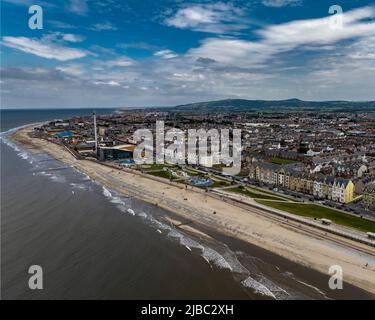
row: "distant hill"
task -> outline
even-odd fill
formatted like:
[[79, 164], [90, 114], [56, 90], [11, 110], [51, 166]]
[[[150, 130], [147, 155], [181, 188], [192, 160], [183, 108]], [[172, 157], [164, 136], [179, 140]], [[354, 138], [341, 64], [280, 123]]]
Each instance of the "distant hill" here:
[[241, 112], [248, 111], [276, 111], [280, 112], [287, 111], [321, 111], [328, 110], [326, 111], [348, 112], [371, 111], [375, 111], [375, 101], [360, 102], [342, 101], [325, 101], [321, 102], [303, 101], [298, 99], [280, 100], [271, 101], [265, 100], [226, 99], [226, 100], [202, 102], [183, 105], [167, 108], [168, 110], [175, 111], [205, 112], [222, 111], [237, 111]]

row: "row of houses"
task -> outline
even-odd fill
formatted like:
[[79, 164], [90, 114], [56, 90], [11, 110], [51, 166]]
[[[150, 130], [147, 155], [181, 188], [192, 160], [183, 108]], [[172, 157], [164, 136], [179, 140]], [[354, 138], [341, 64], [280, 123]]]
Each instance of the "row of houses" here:
[[362, 204], [365, 209], [375, 211], [375, 183], [369, 185], [364, 189], [363, 196]]
[[354, 184], [350, 179], [337, 178], [321, 175], [309, 175], [297, 170], [294, 170], [293, 167], [286, 166], [282, 166], [274, 164], [261, 162], [257, 162], [250, 165], [249, 170], [249, 177], [254, 180], [271, 185], [283, 188], [300, 193], [308, 194], [320, 199], [325, 199], [346, 204], [353, 201], [354, 188]]

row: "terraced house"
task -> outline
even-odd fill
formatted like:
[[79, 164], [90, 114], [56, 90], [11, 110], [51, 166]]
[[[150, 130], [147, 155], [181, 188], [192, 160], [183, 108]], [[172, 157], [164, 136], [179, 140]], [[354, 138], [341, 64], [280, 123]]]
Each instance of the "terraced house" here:
[[335, 201], [342, 203], [349, 203], [353, 200], [354, 186], [353, 182], [351, 180], [345, 179], [337, 179], [333, 181], [332, 190], [332, 200]]
[[284, 188], [292, 191], [312, 195], [317, 198], [330, 200], [346, 204], [353, 201], [354, 187], [354, 183], [349, 179], [339, 178], [335, 178], [331, 176], [317, 175], [313, 175], [300, 171], [288, 166], [281, 166], [263, 162], [259, 162], [251, 165], [249, 177], [254, 180], [274, 186]]
[[370, 210], [375, 210], [375, 185], [374, 183], [369, 185], [365, 188], [363, 195], [363, 205], [365, 209]]

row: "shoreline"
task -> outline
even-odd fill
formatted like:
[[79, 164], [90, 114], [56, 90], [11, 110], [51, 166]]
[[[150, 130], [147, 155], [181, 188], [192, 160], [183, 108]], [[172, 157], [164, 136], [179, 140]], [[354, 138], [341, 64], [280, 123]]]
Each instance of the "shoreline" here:
[[[165, 221], [172, 221], [175, 228], [184, 232], [189, 236], [194, 236], [205, 242], [210, 244], [217, 249], [216, 241], [228, 247], [231, 251], [240, 253], [238, 260], [245, 268], [249, 267], [245, 258], [247, 254], [263, 264], [265, 269], [270, 269], [270, 263], [276, 267], [273, 271], [267, 270], [266, 276], [275, 276], [275, 269], [278, 274], [282, 270], [288, 270], [287, 273], [291, 272], [292, 279], [302, 285], [297, 288], [304, 294], [304, 290], [313, 289], [315, 293], [323, 295], [325, 299], [356, 299], [373, 300], [375, 296], [367, 291], [354, 285], [344, 282], [345, 290], [338, 290], [325, 293], [319, 289], [326, 287], [328, 282], [329, 276], [315, 270], [308, 266], [305, 266], [285, 258], [275, 253], [243, 240], [226, 235], [207, 226], [202, 225], [196, 222], [192, 224], [189, 220], [180, 217], [171, 211], [168, 217], [163, 216]], [[283, 279], [282, 283], [289, 286], [289, 289], [296, 289], [296, 287], [292, 286]], [[310, 284], [299, 279], [306, 279], [307, 276]], [[234, 279], [239, 278], [235, 274]]]
[[[53, 157], [77, 169], [102, 185], [122, 194], [129, 195], [169, 211], [182, 218], [191, 221], [222, 235], [256, 246], [302, 266], [312, 269], [328, 277], [328, 267], [337, 264], [342, 266], [344, 271], [344, 281], [375, 295], [375, 254], [367, 257], [359, 253], [354, 249], [330, 243], [315, 236], [315, 237], [284, 224], [260, 215], [256, 210], [243, 209], [221, 200], [210, 197], [203, 192], [189, 190], [169, 184], [158, 179], [151, 179], [142, 175], [122, 170], [118, 170], [89, 160], [77, 160], [63, 147], [44, 140], [28, 137], [28, 133], [36, 124], [16, 130], [11, 136], [12, 140], [30, 149], [38, 149], [49, 154]], [[368, 260], [369, 266], [365, 267], [364, 260]]]

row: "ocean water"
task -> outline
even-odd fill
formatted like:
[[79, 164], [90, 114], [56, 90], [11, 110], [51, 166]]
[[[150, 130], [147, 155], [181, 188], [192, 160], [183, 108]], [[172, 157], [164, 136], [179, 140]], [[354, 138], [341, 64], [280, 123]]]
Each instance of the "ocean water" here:
[[[171, 226], [162, 218], [173, 214], [133, 198], [120, 195], [98, 184], [85, 175], [43, 153], [34, 154], [15, 145], [7, 137], [12, 129], [29, 123], [86, 114], [90, 114], [93, 110], [82, 109], [78, 110], [55, 110], [1, 111], [1, 295], [3, 299], [281, 299], [374, 298], [363, 291], [347, 285], [344, 292], [333, 292], [327, 289], [328, 277], [290, 262], [254, 246], [202, 229], [217, 240], [208, 243]], [[30, 290], [28, 286], [28, 268], [32, 265], [39, 265], [43, 268], [44, 290]], [[95, 110], [100, 114], [106, 114], [115, 110]]]

